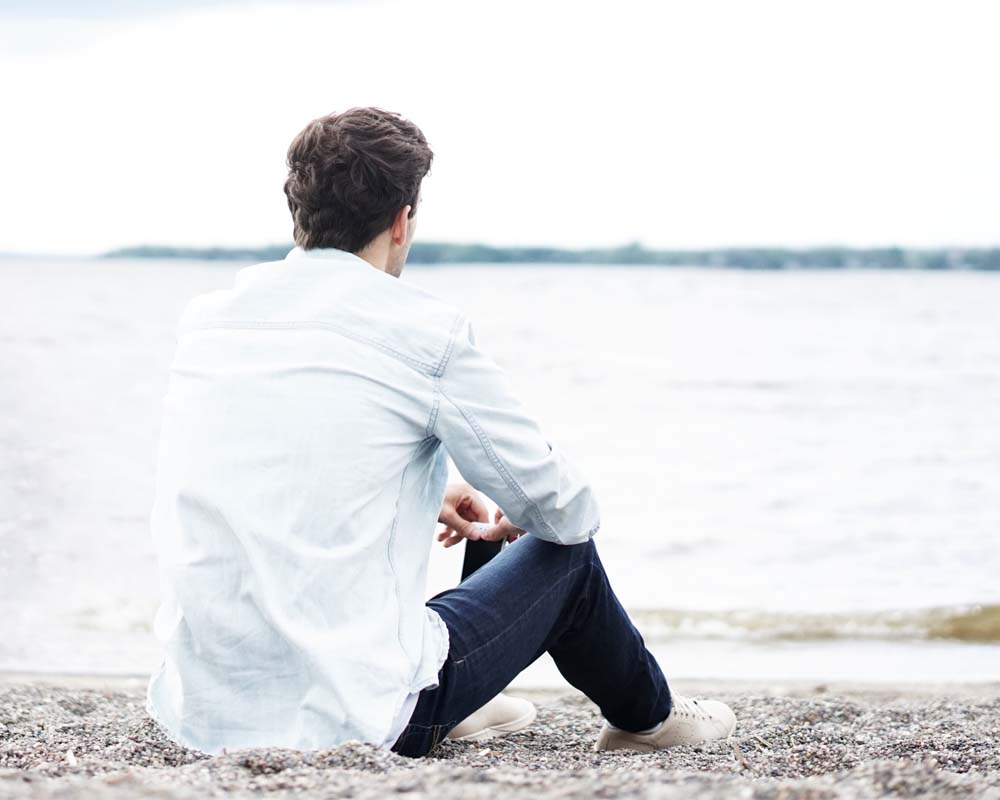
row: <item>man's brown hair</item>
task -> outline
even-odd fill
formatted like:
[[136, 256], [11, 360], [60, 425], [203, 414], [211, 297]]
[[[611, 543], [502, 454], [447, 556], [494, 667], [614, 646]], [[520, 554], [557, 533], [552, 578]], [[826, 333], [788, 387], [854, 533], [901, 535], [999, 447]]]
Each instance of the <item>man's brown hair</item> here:
[[355, 107], [341, 113], [333, 113], [311, 121], [292, 141], [287, 154], [288, 175], [283, 188], [294, 221], [294, 243], [303, 248], [334, 248], [356, 253], [389, 227], [401, 208], [410, 204], [409, 219], [415, 214], [421, 181], [430, 168], [434, 155], [419, 128], [398, 114], [373, 107]]

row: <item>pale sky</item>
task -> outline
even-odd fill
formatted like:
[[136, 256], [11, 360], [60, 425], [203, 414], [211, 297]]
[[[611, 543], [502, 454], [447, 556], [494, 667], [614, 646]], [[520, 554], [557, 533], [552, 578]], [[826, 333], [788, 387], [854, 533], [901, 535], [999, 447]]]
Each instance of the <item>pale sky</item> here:
[[98, 12], [81, 12], [82, 2], [0, 2], [0, 70], [4, 84], [0, 133], [0, 251], [90, 253], [132, 244], [253, 246], [290, 241], [291, 225], [282, 188], [287, 144], [309, 119], [358, 104], [399, 111], [422, 128], [436, 154], [418, 220], [417, 239], [574, 247], [616, 245], [637, 240], [650, 247], [753, 245], [1000, 245], [1000, 3], [764, 0], [665, 2], [478, 2], [445, 0], [289, 3], [104, 2]]

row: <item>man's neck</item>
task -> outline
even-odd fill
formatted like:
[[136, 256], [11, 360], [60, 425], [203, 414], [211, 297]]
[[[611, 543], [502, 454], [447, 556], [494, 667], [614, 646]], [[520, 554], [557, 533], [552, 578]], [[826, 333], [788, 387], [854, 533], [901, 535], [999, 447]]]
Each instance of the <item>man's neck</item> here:
[[374, 240], [365, 248], [355, 254], [370, 264], [376, 269], [394, 277], [399, 277], [402, 270], [402, 264], [398, 268], [391, 265], [390, 256], [390, 243], [387, 237], [382, 236]]

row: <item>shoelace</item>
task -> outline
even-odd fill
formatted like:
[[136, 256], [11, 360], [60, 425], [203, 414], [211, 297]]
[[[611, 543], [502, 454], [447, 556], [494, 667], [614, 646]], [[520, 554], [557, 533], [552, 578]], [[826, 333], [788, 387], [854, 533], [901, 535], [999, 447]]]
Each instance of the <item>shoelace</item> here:
[[673, 710], [678, 716], [706, 720], [711, 720], [712, 716], [701, 707], [696, 699], [675, 696], [673, 699]]

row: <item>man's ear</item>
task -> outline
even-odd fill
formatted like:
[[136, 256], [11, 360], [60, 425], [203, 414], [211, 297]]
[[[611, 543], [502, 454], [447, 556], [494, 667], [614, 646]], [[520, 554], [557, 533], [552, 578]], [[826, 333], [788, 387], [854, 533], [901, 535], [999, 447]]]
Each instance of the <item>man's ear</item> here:
[[408, 216], [412, 206], [406, 204], [397, 214], [394, 219], [390, 234], [392, 242], [397, 246], [401, 246], [406, 242], [409, 220]]

